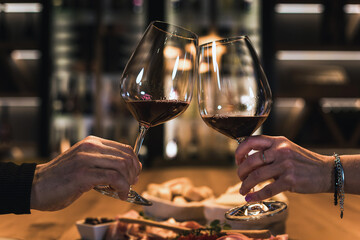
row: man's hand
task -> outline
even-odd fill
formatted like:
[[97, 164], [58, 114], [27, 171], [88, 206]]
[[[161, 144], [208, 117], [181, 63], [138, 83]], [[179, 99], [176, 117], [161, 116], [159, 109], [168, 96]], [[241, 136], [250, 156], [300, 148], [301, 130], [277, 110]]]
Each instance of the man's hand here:
[[60, 210], [68, 206], [83, 194], [98, 185], [110, 185], [119, 195], [121, 199], [126, 200], [130, 185], [135, 184], [142, 167], [132, 148], [127, 145], [93, 136], [89, 136], [84, 139], [73, 146], [68, 150], [51, 161], [47, 163], [38, 165], [36, 168], [32, 187], [31, 198], [31, 209], [50, 211]]

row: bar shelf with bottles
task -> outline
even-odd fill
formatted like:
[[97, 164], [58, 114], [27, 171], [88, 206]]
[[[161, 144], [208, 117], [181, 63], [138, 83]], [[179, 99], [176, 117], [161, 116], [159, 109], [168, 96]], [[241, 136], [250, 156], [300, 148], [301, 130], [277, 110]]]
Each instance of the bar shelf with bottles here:
[[126, 107], [121, 103], [119, 93], [119, 80], [123, 69], [136, 43], [141, 36], [145, 25], [144, 3], [124, 0], [98, 1], [81, 1], [55, 1], [53, 7], [53, 20], [52, 45], [54, 60], [54, 67], [51, 81], [52, 85], [52, 111], [51, 116], [50, 151], [52, 155], [56, 155], [74, 143], [91, 134], [128, 143], [134, 139], [126, 140], [129, 128], [135, 121], [131, 119]]
[[[1, 74], [0, 89], [0, 119], [8, 118], [10, 125], [10, 135], [11, 141], [6, 155], [9, 160], [20, 161], [39, 156], [42, 148], [41, 140], [42, 130], [41, 125], [44, 121], [42, 110], [44, 103], [42, 92], [45, 81], [44, 61], [48, 52], [47, 45], [45, 44], [47, 31], [46, 27], [48, 6], [47, 2], [34, 0], [12, 1], [0, 0], [0, 70]], [[0, 145], [3, 145], [4, 141], [3, 137], [0, 137]], [[4, 128], [6, 124], [0, 123], [0, 128]]]
[[[267, 49], [265, 54], [266, 66], [271, 69], [271, 78], [276, 80], [271, 83], [274, 91], [275, 108], [274, 123], [294, 121], [295, 128], [285, 124], [275, 124], [272, 130], [272, 134], [284, 135], [302, 145], [318, 148], [352, 148], [360, 145], [360, 140], [350, 140], [355, 137], [356, 125], [349, 123], [347, 119], [357, 119], [359, 110], [353, 107], [359, 97], [360, 85], [357, 79], [360, 74], [359, 68], [360, 54], [360, 5], [358, 1], [294, 1], [276, 0], [264, 2], [265, 6], [273, 11], [268, 11], [264, 25], [264, 38], [268, 39], [263, 46]], [[336, 106], [336, 111], [323, 111], [330, 109], [329, 104], [335, 101], [342, 103], [343, 110]], [[341, 136], [349, 136], [349, 139], [339, 142], [337, 138]], [[339, 128], [347, 121], [348, 128]], [[341, 117], [342, 112], [346, 118]]]

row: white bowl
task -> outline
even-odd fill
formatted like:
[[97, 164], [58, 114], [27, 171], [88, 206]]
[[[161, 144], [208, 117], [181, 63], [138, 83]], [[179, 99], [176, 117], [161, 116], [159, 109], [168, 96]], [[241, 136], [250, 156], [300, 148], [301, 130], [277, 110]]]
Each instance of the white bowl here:
[[143, 208], [145, 214], [155, 219], [160, 221], [170, 219], [168, 218], [173, 218], [178, 221], [182, 221], [193, 220], [202, 222], [205, 218], [204, 213], [204, 201], [196, 202], [180, 203], [176, 203], [156, 197], [151, 195], [146, 192], [145, 191], [142, 195], [147, 199], [151, 201], [154, 204], [151, 206], [144, 206]]
[[115, 223], [113, 222], [103, 223], [94, 225], [85, 223], [84, 224], [85, 220], [80, 220], [76, 222], [76, 224], [79, 234], [80, 232], [81, 238], [83, 240], [102, 240], [105, 236], [106, 232], [111, 224]]

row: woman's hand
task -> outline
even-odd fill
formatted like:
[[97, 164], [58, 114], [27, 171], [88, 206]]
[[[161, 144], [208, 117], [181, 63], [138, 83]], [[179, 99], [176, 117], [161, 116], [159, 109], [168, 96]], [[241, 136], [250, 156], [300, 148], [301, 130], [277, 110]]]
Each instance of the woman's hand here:
[[[239, 145], [235, 154], [239, 177], [243, 182], [240, 192], [243, 195], [247, 194], [245, 199], [249, 202], [264, 200], [277, 194], [284, 191], [288, 191], [300, 193], [311, 193], [330, 192], [333, 188], [332, 181], [333, 161], [333, 157], [318, 154], [303, 148], [297, 145], [284, 137], [256, 136], [251, 136]], [[257, 192], [249, 193], [252, 188], [258, 184], [269, 179], [273, 179], [274, 181]], [[251, 150], [258, 151], [252, 155], [248, 155]]]
[[126, 200], [129, 189], [131, 185], [136, 183], [142, 166], [132, 148], [127, 145], [93, 136], [89, 136], [84, 139], [73, 146], [68, 150], [51, 161], [37, 166], [35, 172], [31, 195], [31, 209], [54, 211], [65, 208], [78, 198], [85, 192], [89, 191], [98, 185], [110, 185], [119, 195], [122, 200]]

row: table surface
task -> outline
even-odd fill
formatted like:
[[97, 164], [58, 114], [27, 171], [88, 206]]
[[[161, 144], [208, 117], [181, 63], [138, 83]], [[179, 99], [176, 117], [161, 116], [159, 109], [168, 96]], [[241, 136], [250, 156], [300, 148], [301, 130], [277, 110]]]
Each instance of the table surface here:
[[[0, 237], [29, 240], [34, 239], [38, 240], [49, 239], [71, 240], [80, 238], [75, 226], [75, 221], [89, 217], [114, 217], [119, 214], [125, 213], [131, 209], [142, 210], [141, 207], [104, 196], [94, 191], [90, 191], [82, 196], [70, 206], [68, 208], [55, 212], [48, 212], [32, 211], [32, 214], [26, 215], [17, 215], [9, 214], [0, 216]], [[346, 240], [360, 239], [360, 230], [359, 226], [360, 220], [360, 196], [346, 194], [345, 199], [345, 207], [344, 218], [340, 220], [339, 213], [339, 207], [333, 206], [333, 198], [332, 194], [316, 194], [308, 195], [289, 193], [285, 193], [289, 200], [289, 214], [286, 223], [286, 231], [290, 239], [297, 240], [341, 239]], [[196, 186], [206, 185], [211, 187], [216, 195], [223, 193], [229, 186], [235, 185], [238, 181], [235, 167], [220, 167], [216, 168], [210, 167], [196, 167], [190, 168], [178, 167], [168, 168], [143, 170], [140, 177], [139, 183], [135, 186], [135, 190], [141, 192], [145, 190], [148, 183], [161, 183], [173, 178], [186, 176], [190, 178]]]

